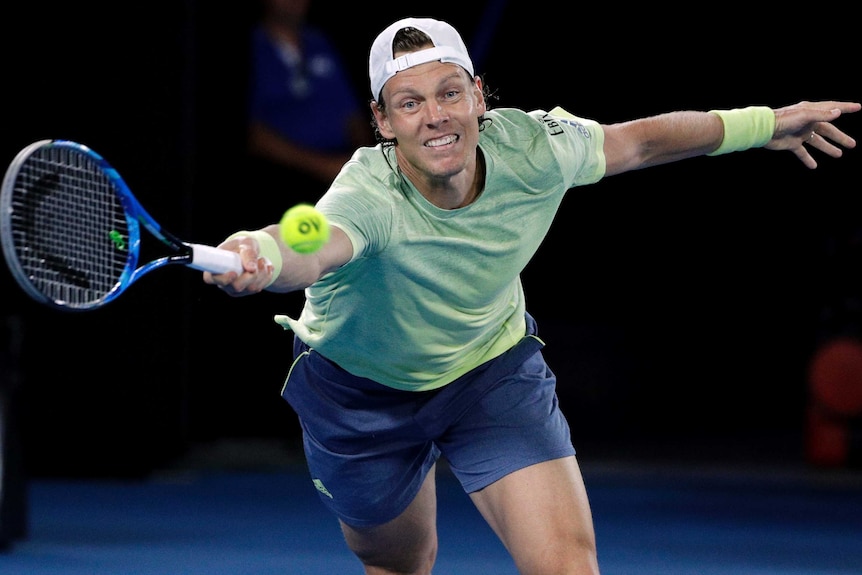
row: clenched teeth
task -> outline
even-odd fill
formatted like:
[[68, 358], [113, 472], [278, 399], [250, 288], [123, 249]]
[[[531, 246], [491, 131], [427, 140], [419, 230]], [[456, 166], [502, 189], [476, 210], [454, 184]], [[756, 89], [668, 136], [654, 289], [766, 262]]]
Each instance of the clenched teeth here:
[[434, 147], [441, 146], [453, 143], [458, 140], [458, 136], [454, 135], [450, 135], [445, 137], [433, 140], [426, 142], [425, 147]]

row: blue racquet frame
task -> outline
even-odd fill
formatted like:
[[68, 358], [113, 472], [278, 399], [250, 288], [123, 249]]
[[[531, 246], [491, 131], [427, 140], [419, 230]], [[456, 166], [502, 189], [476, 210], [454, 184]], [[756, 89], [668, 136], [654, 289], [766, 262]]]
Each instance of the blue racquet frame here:
[[[208, 246], [184, 242], [164, 229], [142, 206], [118, 172], [100, 155], [85, 145], [67, 140], [41, 140], [28, 145], [16, 155], [6, 172], [0, 192], [0, 239], [7, 264], [16, 280], [26, 293], [38, 302], [60, 309], [73, 311], [88, 310], [103, 306], [116, 298], [145, 274], [170, 264], [178, 264], [215, 273], [242, 272], [242, 267], [238, 253]], [[171, 254], [140, 264], [142, 237], [141, 226], [171, 250]]]

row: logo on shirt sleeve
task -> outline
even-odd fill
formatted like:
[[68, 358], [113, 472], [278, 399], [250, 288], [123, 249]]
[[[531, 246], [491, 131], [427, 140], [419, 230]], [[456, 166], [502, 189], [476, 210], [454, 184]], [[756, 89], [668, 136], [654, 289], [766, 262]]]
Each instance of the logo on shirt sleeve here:
[[588, 129], [580, 122], [573, 118], [564, 118], [547, 114], [546, 114], [541, 118], [550, 136], [555, 136], [563, 134], [565, 131], [561, 125], [564, 124], [573, 127], [584, 137], [589, 139], [591, 135]]

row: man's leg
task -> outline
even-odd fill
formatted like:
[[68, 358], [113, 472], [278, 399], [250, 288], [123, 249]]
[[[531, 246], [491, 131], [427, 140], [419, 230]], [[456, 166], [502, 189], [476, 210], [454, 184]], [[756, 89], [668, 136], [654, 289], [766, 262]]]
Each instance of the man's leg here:
[[341, 521], [341, 527], [348, 545], [365, 566], [366, 575], [429, 575], [435, 562], [438, 546], [436, 526], [437, 503], [436, 498], [436, 464], [428, 474], [415, 498], [403, 513], [396, 518], [382, 525], [371, 527], [354, 528]]
[[472, 493], [471, 497], [478, 509], [511, 554], [522, 575], [599, 575], [595, 535], [591, 512], [583, 480], [576, 458], [570, 456], [540, 463], [519, 470], [508, 475], [479, 491]]

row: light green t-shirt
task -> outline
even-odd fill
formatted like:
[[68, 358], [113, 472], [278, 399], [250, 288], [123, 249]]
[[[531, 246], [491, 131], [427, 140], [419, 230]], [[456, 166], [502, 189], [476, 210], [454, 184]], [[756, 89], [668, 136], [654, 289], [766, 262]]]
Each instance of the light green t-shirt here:
[[397, 169], [394, 151], [373, 147], [358, 150], [317, 205], [333, 225], [343, 230], [354, 244], [354, 257], [349, 263], [328, 274], [306, 290], [306, 303], [298, 320], [278, 315], [275, 321], [292, 330], [311, 347], [352, 374], [398, 389], [419, 391], [439, 388], [512, 347], [525, 335], [525, 303], [520, 274], [545, 238], [567, 189], [599, 181], [605, 172], [602, 129], [595, 121], [578, 119], [558, 108], [551, 112], [504, 109], [490, 110], [478, 144], [487, 168], [485, 189], [473, 204], [453, 210], [443, 210], [429, 203]]

